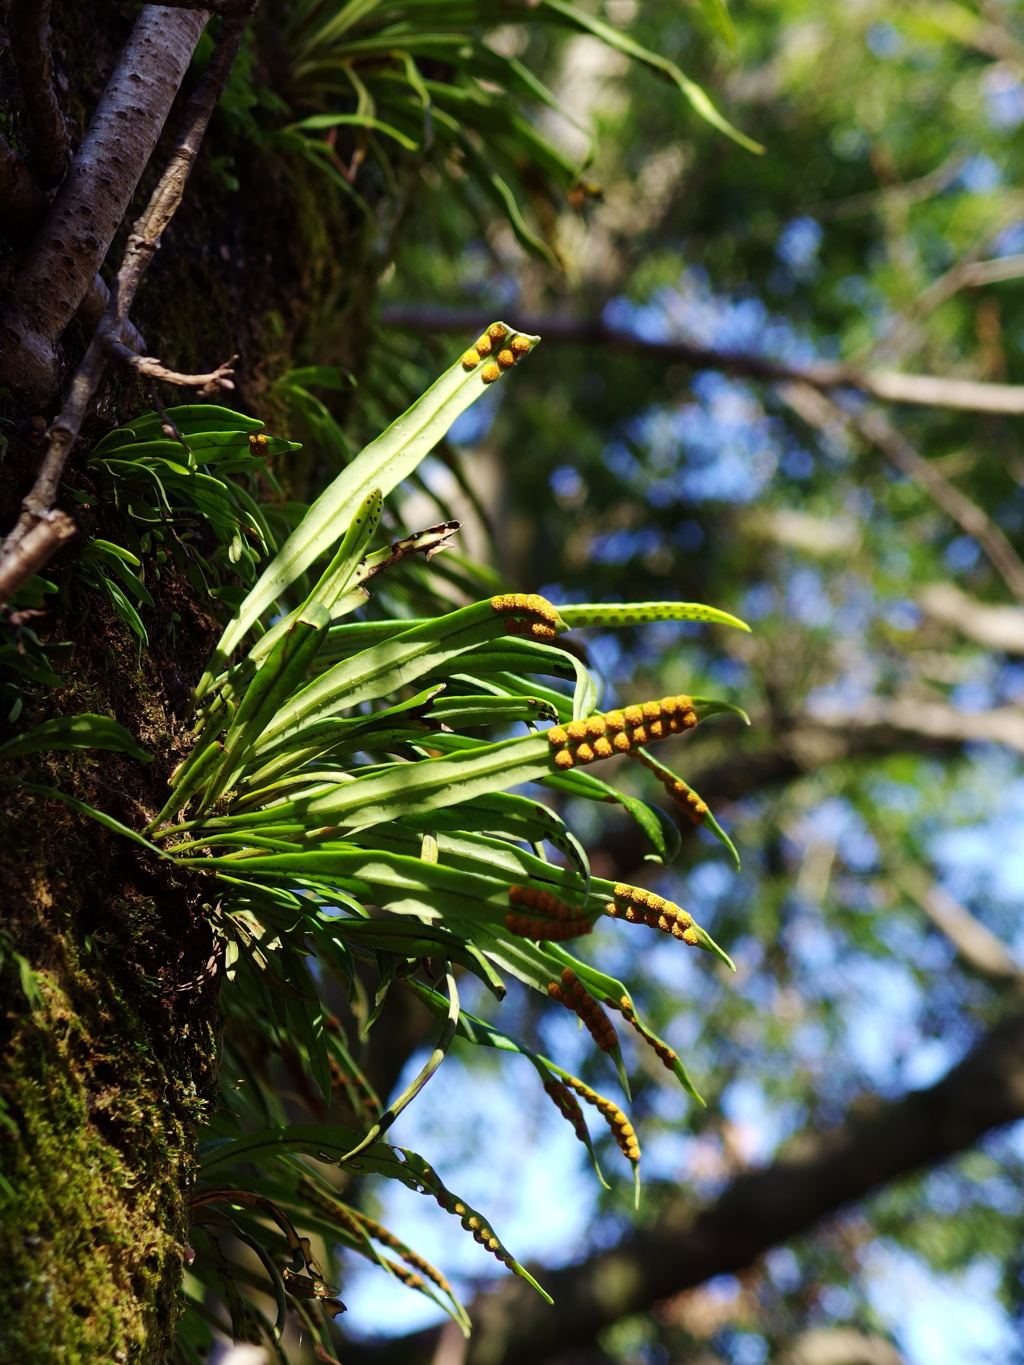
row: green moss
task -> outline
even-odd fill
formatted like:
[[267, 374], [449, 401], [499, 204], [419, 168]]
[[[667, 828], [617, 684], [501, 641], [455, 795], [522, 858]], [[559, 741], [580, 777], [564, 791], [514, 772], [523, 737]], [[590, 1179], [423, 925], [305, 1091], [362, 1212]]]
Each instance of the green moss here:
[[54, 1362], [143, 1361], [163, 1358], [175, 1320], [185, 1232], [185, 1187], [188, 1171], [188, 1133], [163, 1097], [167, 1083], [141, 1049], [123, 1047], [128, 1038], [117, 1029], [99, 1047], [61, 992], [43, 978], [44, 1009], [22, 1018], [4, 1058], [4, 1090], [8, 1111], [19, 1129], [17, 1139], [8, 1129], [0, 1140], [0, 1164], [13, 1194], [0, 1201], [0, 1253], [5, 1267], [0, 1283], [0, 1359], [31, 1365]]

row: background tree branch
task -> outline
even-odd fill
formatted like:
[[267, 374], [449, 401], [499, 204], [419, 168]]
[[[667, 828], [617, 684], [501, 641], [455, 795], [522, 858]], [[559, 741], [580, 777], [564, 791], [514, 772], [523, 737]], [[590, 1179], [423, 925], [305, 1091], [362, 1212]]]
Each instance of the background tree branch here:
[[[540, 334], [545, 341], [612, 349], [702, 369], [718, 369], [741, 377], [774, 381], [798, 381], [820, 389], [854, 388], [888, 402], [1008, 415], [1024, 415], [1024, 386], [987, 383], [951, 377], [906, 374], [894, 371], [864, 371], [842, 364], [791, 365], [749, 352], [727, 351], [679, 340], [652, 341], [594, 319], [578, 319], [554, 315], [518, 316], [517, 323], [523, 330]], [[486, 325], [490, 317], [482, 312], [392, 306], [381, 310], [383, 324], [405, 330], [433, 332], [468, 332]]]

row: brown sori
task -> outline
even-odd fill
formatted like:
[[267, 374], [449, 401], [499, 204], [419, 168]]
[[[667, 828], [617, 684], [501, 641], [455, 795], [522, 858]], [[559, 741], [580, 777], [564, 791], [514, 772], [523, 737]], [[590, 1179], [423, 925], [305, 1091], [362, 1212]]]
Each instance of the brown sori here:
[[544, 1089], [561, 1113], [572, 1125], [578, 1139], [586, 1145], [589, 1136], [582, 1110], [576, 1098], [567, 1086], [556, 1080], [552, 1079], [544, 1082]]
[[605, 1052], [612, 1052], [617, 1044], [617, 1036], [613, 1025], [599, 1003], [586, 989], [572, 970], [566, 966], [561, 973], [561, 984], [551, 981], [547, 988], [550, 997], [577, 1013], [601, 1050]]
[[536, 594], [500, 594], [491, 599], [491, 607], [496, 613], [505, 616], [504, 624], [507, 634], [526, 636], [542, 642], [548, 642], [556, 638], [558, 619], [557, 612], [546, 599]]

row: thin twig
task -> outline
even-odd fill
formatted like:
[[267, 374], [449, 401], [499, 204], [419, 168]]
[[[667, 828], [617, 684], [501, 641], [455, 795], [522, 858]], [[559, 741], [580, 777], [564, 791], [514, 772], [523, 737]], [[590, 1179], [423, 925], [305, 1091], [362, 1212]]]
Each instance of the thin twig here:
[[[522, 331], [539, 334], [547, 341], [605, 347], [656, 359], [667, 364], [679, 363], [695, 368], [722, 370], [743, 377], [773, 381], [798, 381], [823, 390], [843, 387], [857, 389], [885, 401], [1006, 415], [1024, 415], [1024, 386], [996, 384], [945, 377], [906, 374], [893, 371], [862, 371], [848, 365], [835, 363], [789, 364], [747, 352], [725, 351], [684, 341], [649, 341], [625, 330], [609, 327], [603, 321], [552, 316], [537, 316], [518, 319]], [[382, 310], [382, 321], [388, 326], [425, 332], [467, 332], [493, 321], [491, 313], [396, 307]]]
[[122, 345], [116, 340], [143, 276], [160, 244], [161, 237], [180, 205], [186, 183], [213, 112], [239, 50], [246, 25], [256, 2], [252, 0], [246, 15], [225, 19], [214, 52], [187, 106], [183, 130], [163, 174], [144, 213], [135, 224], [105, 312], [74, 379], [65, 406], [50, 429], [47, 447], [35, 484], [23, 502], [20, 519], [0, 548], [0, 602], [31, 576], [45, 559], [28, 567], [23, 549], [29, 535], [39, 523], [48, 520], [63, 468], [101, 378], [109, 350]]
[[[86, 340], [90, 339], [100, 325], [109, 302], [110, 290], [101, 276], [96, 275], [77, 310], [77, 317], [82, 326]], [[141, 355], [146, 353], [146, 343], [144, 338], [127, 316], [121, 323], [118, 338], [131, 353]]]
[[22, 392], [39, 409], [56, 391], [62, 374], [55, 346], [90, 287], [125, 216], [140, 179], [151, 158], [209, 15], [145, 4], [123, 48], [73, 160], [4, 297], [0, 333], [0, 382]]
[[22, 94], [32, 132], [32, 141], [29, 162], [38, 184], [46, 190], [62, 180], [67, 165], [70, 142], [68, 123], [60, 109], [53, 86], [48, 34], [51, 0], [10, 0], [8, 12], [8, 36], [11, 53], [18, 71]]

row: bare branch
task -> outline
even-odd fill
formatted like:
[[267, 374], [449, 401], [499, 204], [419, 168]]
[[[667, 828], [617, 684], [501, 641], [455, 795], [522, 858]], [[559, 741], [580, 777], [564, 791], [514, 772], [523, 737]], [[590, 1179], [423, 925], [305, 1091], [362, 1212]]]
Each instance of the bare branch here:
[[[1016, 1013], [986, 1034], [957, 1066], [935, 1085], [892, 1102], [858, 1102], [840, 1127], [827, 1131], [804, 1131], [770, 1166], [740, 1174], [711, 1205], [696, 1209], [682, 1192], [673, 1197], [654, 1226], [637, 1229], [612, 1248], [571, 1267], [539, 1273], [556, 1306], [543, 1305], [520, 1280], [509, 1278], [493, 1291], [479, 1295], [470, 1310], [476, 1328], [467, 1359], [475, 1365], [537, 1365], [563, 1352], [588, 1346], [605, 1326], [719, 1274], [739, 1272], [770, 1248], [812, 1230], [819, 1221], [886, 1184], [967, 1149], [987, 1133], [1024, 1115], [1024, 1015]], [[346, 1358], [354, 1365], [410, 1365], [430, 1358], [433, 1332], [377, 1345], [348, 1344]]]
[[1012, 254], [1004, 257], [980, 261], [964, 266], [961, 273], [963, 284], [968, 287], [976, 287], [1015, 279], [1024, 275], [1024, 254]]
[[18, 71], [22, 94], [33, 136], [29, 161], [36, 180], [42, 188], [49, 189], [58, 183], [65, 173], [70, 145], [69, 126], [60, 109], [53, 86], [48, 34], [51, 4], [49, 0], [10, 0], [8, 11], [8, 35], [11, 53]]
[[59, 373], [54, 347], [92, 283], [121, 222], [164, 125], [208, 15], [148, 5], [141, 12], [71, 166], [29, 250], [4, 305], [0, 329], [0, 382], [25, 391], [34, 401], [43, 402], [56, 388]]
[[[1009, 415], [1024, 415], [1024, 386], [986, 383], [945, 377], [912, 375], [891, 371], [862, 371], [846, 365], [828, 363], [794, 366], [750, 353], [719, 350], [682, 341], [654, 342], [597, 321], [551, 316], [533, 316], [519, 319], [522, 330], [542, 335], [547, 342], [599, 346], [658, 359], [668, 364], [681, 363], [695, 368], [716, 369], [752, 379], [801, 382], [819, 389], [854, 388], [889, 402]], [[395, 307], [382, 310], [382, 321], [388, 326], [426, 332], [467, 332], [488, 324], [490, 313]]]
[[853, 423], [863, 436], [877, 446], [893, 464], [927, 491], [936, 503], [970, 535], [976, 539], [1015, 597], [1024, 602], [1024, 564], [1003, 532], [982, 510], [941, 475], [935, 467], [916, 452], [899, 432], [892, 427], [881, 413], [871, 412], [853, 417]]
[[[50, 429], [48, 443], [35, 484], [23, 502], [18, 523], [0, 547], [0, 580], [8, 583], [8, 593], [25, 581], [7, 567], [12, 558], [20, 561], [20, 548], [39, 520], [48, 519], [63, 468], [102, 375], [109, 349], [125, 349], [117, 339], [143, 275], [160, 244], [161, 236], [180, 204], [186, 183], [214, 109], [240, 47], [249, 14], [224, 21], [213, 55], [186, 107], [182, 131], [167, 166], [142, 216], [136, 221], [105, 312], [71, 386], [64, 408]], [[134, 352], [127, 353], [134, 363]]]
[[710, 805], [739, 800], [767, 788], [781, 785], [835, 763], [902, 753], [951, 754], [970, 742], [998, 742], [1018, 752], [1024, 752], [1024, 708], [1009, 706], [978, 713], [961, 712], [944, 703], [905, 698], [876, 698], [860, 705], [857, 710], [797, 715], [784, 724], [775, 724], [770, 716], [753, 715], [754, 732], [769, 739], [759, 747], [739, 747], [723, 757], [700, 763], [700, 750], [693, 751], [687, 779]]
[[[28, 243], [46, 213], [48, 201], [19, 154], [0, 135], [0, 233], [13, 247], [23, 247]], [[107, 286], [100, 276], [96, 274], [77, 310], [77, 315], [83, 326], [87, 338], [91, 337], [104, 313], [109, 295]], [[131, 323], [126, 320], [121, 329], [120, 337], [134, 352], [145, 351], [145, 341]]]
[[917, 179], [808, 206], [803, 210], [807, 215], [820, 219], [842, 220], [873, 212], [878, 209], [890, 209], [895, 205], [904, 209], [913, 204], [925, 201], [946, 189], [959, 177], [969, 159], [957, 150], [934, 170]]
[[1005, 706], [981, 712], [962, 712], [942, 702], [910, 698], [874, 698], [858, 707], [856, 711], [814, 715], [816, 724], [824, 729], [877, 731], [883, 729], [928, 740], [957, 743], [982, 742], [998, 743], [1024, 754], [1024, 708]]
[[15, 552], [0, 564], [0, 602], [6, 602], [19, 587], [41, 569], [46, 562], [69, 540], [77, 534], [77, 528], [71, 518], [59, 510], [54, 510], [48, 517], [38, 520], [16, 548]]

